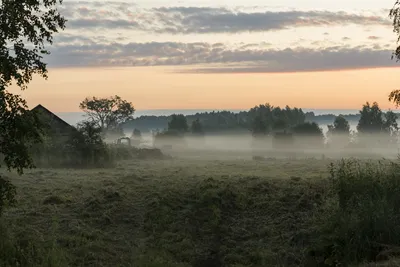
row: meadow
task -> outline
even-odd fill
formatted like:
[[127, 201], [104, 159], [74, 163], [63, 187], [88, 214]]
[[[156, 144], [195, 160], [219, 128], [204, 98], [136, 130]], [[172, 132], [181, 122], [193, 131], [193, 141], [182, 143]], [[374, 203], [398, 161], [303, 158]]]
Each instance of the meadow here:
[[331, 165], [332, 159], [271, 159], [260, 161], [248, 159], [184, 159], [175, 157], [162, 160], [136, 160], [120, 161], [115, 168], [78, 170], [68, 169], [32, 169], [22, 176], [5, 173], [17, 187], [17, 206], [6, 210], [1, 220], [0, 243], [0, 266], [236, 266], [396, 266], [395, 258], [400, 251], [400, 227], [397, 222], [400, 217], [400, 178], [398, 164], [388, 161], [336, 161], [336, 165]]

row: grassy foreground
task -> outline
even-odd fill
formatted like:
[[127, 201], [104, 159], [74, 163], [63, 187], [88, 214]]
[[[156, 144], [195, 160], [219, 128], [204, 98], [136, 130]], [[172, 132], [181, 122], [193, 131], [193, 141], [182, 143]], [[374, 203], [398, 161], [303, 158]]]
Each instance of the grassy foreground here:
[[0, 266], [146, 266], [150, 267], [173, 266], [336, 266], [398, 266], [394, 258], [400, 253], [400, 173], [398, 167], [389, 163], [370, 163], [360, 166], [358, 162], [347, 162], [329, 168], [329, 160], [289, 160], [249, 161], [237, 160], [223, 161], [187, 160], [169, 159], [152, 161], [140, 160], [120, 163], [115, 169], [95, 170], [64, 170], [38, 169], [30, 171], [22, 177], [12, 176], [12, 180], [18, 189], [18, 205], [6, 211], [0, 223]]

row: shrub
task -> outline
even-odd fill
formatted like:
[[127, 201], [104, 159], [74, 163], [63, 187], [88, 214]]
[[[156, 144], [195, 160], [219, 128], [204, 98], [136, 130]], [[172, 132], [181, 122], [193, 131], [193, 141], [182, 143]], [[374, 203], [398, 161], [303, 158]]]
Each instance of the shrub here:
[[0, 217], [5, 207], [15, 204], [15, 200], [16, 190], [15, 186], [13, 185], [6, 179], [1, 176], [0, 177]]
[[139, 149], [137, 153], [137, 157], [140, 159], [163, 159], [168, 158], [167, 156], [163, 154], [161, 150], [156, 148], [149, 149], [143, 148], [144, 149]]
[[45, 136], [44, 144], [37, 145], [32, 152], [35, 163], [37, 166], [64, 167], [106, 167], [113, 166], [113, 159], [107, 146], [102, 140], [101, 129], [92, 122], [84, 121], [78, 125], [78, 129], [70, 134], [67, 139], [56, 136]]
[[111, 156], [113, 160], [127, 160], [132, 159], [137, 157], [138, 149], [138, 148], [133, 147], [125, 145], [117, 145], [111, 144], [113, 145], [108, 145], [108, 148]]
[[58, 267], [69, 266], [67, 263], [67, 256], [62, 249], [57, 243], [56, 238], [46, 241], [43, 240], [43, 236], [36, 232], [34, 233], [28, 230], [19, 231], [19, 230], [13, 228], [11, 224], [0, 221], [0, 266], [4, 267], [25, 266], [39, 266]]
[[311, 251], [311, 255], [317, 263], [327, 266], [342, 265], [387, 259], [394, 254], [392, 248], [400, 246], [400, 165], [396, 163], [383, 161], [378, 163], [364, 162], [353, 160], [343, 160], [337, 164], [330, 165], [332, 191], [326, 205], [326, 210], [319, 219], [322, 227], [318, 236], [317, 248]]
[[311, 122], [304, 122], [306, 123], [299, 124], [292, 128], [293, 133], [296, 140], [296, 144], [305, 147], [320, 148], [323, 146], [324, 142], [324, 135], [322, 130], [318, 125], [318, 124], [314, 122], [310, 123]]
[[184, 133], [178, 131], [172, 130], [167, 130], [162, 132], [157, 133], [154, 137], [154, 146], [157, 147], [162, 147], [166, 145], [179, 146], [179, 147], [187, 145], [186, 144], [184, 136]]

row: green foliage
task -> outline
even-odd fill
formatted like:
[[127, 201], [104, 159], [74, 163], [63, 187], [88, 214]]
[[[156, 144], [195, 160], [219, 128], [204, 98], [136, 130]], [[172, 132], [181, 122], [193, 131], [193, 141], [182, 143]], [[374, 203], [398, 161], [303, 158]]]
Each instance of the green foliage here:
[[350, 127], [349, 122], [342, 116], [344, 115], [340, 115], [336, 117], [334, 122], [333, 125], [328, 125], [328, 132], [330, 132], [332, 134], [345, 134], [349, 135], [350, 133]]
[[[33, 167], [33, 163], [29, 153], [31, 146], [41, 142], [41, 125], [37, 117], [28, 110], [26, 103], [23, 99], [16, 95], [4, 91], [0, 93], [0, 153], [4, 157], [3, 161], [9, 170], [16, 169], [21, 175], [24, 168], [29, 168]], [[3, 164], [0, 161], [0, 166]]]
[[[383, 111], [379, 107], [378, 103], [374, 102], [371, 106], [368, 101], [360, 111], [361, 116], [357, 128], [358, 132], [362, 134], [369, 134], [380, 133], [388, 129], [393, 126], [394, 127], [398, 127], [394, 125], [390, 125], [394, 123], [392, 120], [388, 121], [385, 120]], [[388, 119], [392, 119], [392, 115], [389, 115]]]
[[[226, 161], [206, 161], [174, 160], [163, 162], [153, 160], [145, 161], [129, 161], [119, 164], [118, 168], [100, 171], [86, 170], [71, 170], [67, 171], [44, 169], [28, 173], [29, 177], [15, 180], [21, 193], [21, 204], [5, 213], [0, 228], [0, 266], [222, 266], [381, 266], [398, 266], [398, 260], [386, 260], [400, 255], [400, 237], [400, 167], [398, 162], [381, 162], [341, 161], [326, 169], [328, 161], [311, 160]], [[60, 227], [51, 227], [54, 217], [59, 218]]]
[[[232, 177], [225, 179], [193, 177], [195, 178], [183, 177], [181, 184], [170, 187], [166, 190], [157, 190], [150, 198], [146, 206], [145, 233], [150, 236], [146, 244], [146, 251], [158, 251], [158, 255], [167, 255], [166, 260], [191, 266], [302, 266], [304, 246], [309, 240], [307, 225], [310, 215], [321, 203], [320, 195], [324, 189], [318, 184], [307, 184], [299, 179], [295, 182], [280, 180], [273, 181], [256, 177], [244, 177], [240, 179]], [[189, 183], [188, 179], [195, 181]]]
[[42, 1], [2, 1], [0, 11], [1, 20], [0, 25], [0, 47], [0, 94], [4, 93], [5, 88], [15, 80], [17, 85], [23, 89], [27, 89], [27, 84], [31, 81], [33, 74], [39, 74], [47, 79], [47, 73], [46, 64], [42, 62], [43, 56], [50, 53], [46, 48], [45, 43], [53, 44], [53, 34], [57, 32], [65, 27], [65, 20], [60, 14], [57, 9], [58, 4], [63, 2], [59, 0], [44, 0]]
[[295, 138], [295, 141], [298, 146], [301, 146], [305, 148], [321, 148], [324, 144], [324, 135], [322, 130], [318, 125], [318, 124], [314, 122], [310, 123], [311, 122], [306, 122], [297, 125], [292, 128], [292, 132]]
[[[70, 266], [67, 262], [67, 258], [63, 251], [57, 243], [55, 234], [49, 242], [42, 242], [43, 236], [38, 233], [33, 234], [22, 231], [17, 232], [12, 225], [9, 225], [2, 221], [0, 221], [0, 266], [5, 267], [23, 266], [42, 267], [65, 267]], [[50, 232], [54, 234], [51, 230]]]
[[[258, 113], [256, 111], [256, 107], [247, 111], [235, 112], [225, 111], [197, 113], [193, 115], [187, 115], [186, 118], [189, 124], [198, 119], [201, 121], [203, 129], [206, 133], [219, 132], [225, 132], [223, 133], [236, 132], [247, 133], [248, 131], [253, 129], [254, 122]], [[289, 129], [290, 127], [305, 121], [315, 122], [321, 125], [324, 124], [330, 124], [335, 120], [337, 116], [333, 114], [316, 115], [312, 112], [305, 113], [297, 108], [292, 108], [292, 113], [289, 117], [289, 124], [287, 119], [284, 115], [283, 119], [279, 119], [279, 118], [267, 127], [269, 134], [273, 128], [274, 131], [281, 131], [285, 128]], [[143, 132], [148, 132], [152, 129], [164, 129], [168, 128], [168, 123], [171, 119], [171, 116], [141, 116], [125, 124], [124, 127], [132, 130], [135, 128], [139, 129]], [[342, 116], [351, 123], [357, 123], [361, 117], [360, 114], [347, 114]], [[259, 132], [265, 132], [263, 129]]]
[[102, 129], [98, 127], [96, 122], [92, 121], [84, 121], [78, 124], [78, 131], [73, 134], [70, 139], [68, 143], [69, 152], [75, 154], [73, 158], [77, 166], [107, 166], [112, 164], [106, 144], [102, 141]]
[[348, 145], [351, 140], [350, 139], [350, 127], [349, 122], [344, 118], [345, 117], [341, 115], [336, 117], [334, 122], [333, 125], [328, 125], [328, 129], [327, 136], [328, 137], [331, 144], [338, 145]]
[[253, 136], [259, 136], [266, 135], [270, 133], [270, 126], [268, 125], [268, 121], [260, 114], [258, 114], [254, 117], [252, 127], [252, 132]]
[[44, 136], [45, 142], [37, 146], [32, 150], [35, 162], [38, 166], [57, 167], [107, 167], [113, 165], [113, 160], [109, 153], [108, 147], [104, 142], [102, 138], [102, 130], [94, 121], [84, 121], [78, 124], [78, 128], [71, 133], [68, 137], [61, 137], [56, 135], [52, 135], [48, 133]]
[[28, 153], [29, 145], [40, 140], [38, 133], [39, 127], [37, 121], [29, 112], [26, 103], [20, 96], [9, 93], [6, 89], [14, 80], [21, 89], [26, 89], [34, 74], [38, 74], [47, 79], [47, 73], [46, 64], [42, 61], [43, 55], [49, 54], [45, 46], [46, 42], [52, 44], [54, 34], [60, 29], [64, 29], [65, 24], [65, 20], [59, 13], [56, 6], [61, 1], [55, 0], [45, 0], [43, 1], [3, 1], [1, 5], [0, 12], [2, 19], [0, 22], [0, 36], [1, 34], [0, 49], [0, 154], [3, 154], [6, 166], [10, 169], [16, 169], [20, 174], [24, 168], [32, 167], [32, 161]]
[[286, 129], [292, 127], [305, 121], [305, 115], [301, 109], [296, 108], [292, 109], [287, 106], [284, 110], [279, 107], [274, 107], [268, 104], [265, 105], [260, 105], [253, 108], [248, 112], [249, 117], [252, 122], [251, 128], [253, 135], [266, 135], [271, 133], [271, 131], [281, 131]]
[[[393, 30], [396, 34], [398, 36], [397, 43], [399, 43], [400, 39], [400, 1], [396, 0], [394, 6], [390, 9], [389, 14], [389, 18], [392, 19]], [[396, 58], [397, 61], [398, 60], [400, 59], [400, 47], [399, 45], [393, 53], [392, 58]], [[393, 96], [396, 101], [396, 103], [400, 103], [399, 92], [400, 91], [396, 90], [389, 96]]]
[[198, 135], [204, 135], [204, 132], [203, 127], [199, 119], [197, 119], [193, 121], [191, 126], [191, 130], [193, 134]]
[[111, 130], [116, 129], [121, 125], [133, 119], [133, 115], [135, 110], [132, 104], [118, 96], [114, 96], [107, 98], [99, 98], [95, 97], [89, 98], [85, 98], [80, 104], [80, 108], [85, 112], [87, 117], [91, 120], [96, 123], [96, 125], [106, 132]]
[[138, 151], [139, 149], [125, 145], [119, 145], [111, 144], [113, 145], [108, 145], [109, 152], [113, 160], [117, 161], [122, 160], [128, 160], [132, 159], [137, 158]]
[[171, 145], [176, 146], [181, 146], [186, 144], [184, 137], [185, 133], [188, 131], [188, 126], [187, 121], [185, 116], [181, 114], [173, 114], [169, 123], [168, 124], [168, 129], [164, 131], [155, 133], [153, 137], [153, 142], [156, 147], [171, 146]]
[[169, 123], [168, 124], [168, 131], [175, 131], [183, 133], [187, 132], [189, 127], [185, 116], [182, 114], [173, 114]]
[[387, 111], [384, 116], [385, 118], [383, 128], [384, 131], [390, 134], [394, 134], [394, 133], [398, 132], [399, 129], [397, 121], [398, 117], [399, 116], [392, 111]]
[[313, 122], [307, 122], [296, 125], [292, 129], [293, 133], [297, 136], [307, 136], [318, 137], [323, 138], [324, 137], [322, 129], [319, 127], [317, 123]]
[[162, 131], [155, 133], [155, 138], [180, 138], [184, 137], [184, 134], [182, 132], [175, 130], [164, 130], [166, 131]]
[[317, 223], [323, 226], [318, 234], [317, 249], [311, 252], [315, 260], [322, 266], [341, 266], [377, 260], [387, 260], [396, 253], [396, 248], [400, 246], [400, 227], [399, 223], [400, 217], [400, 164], [391, 162], [381, 162], [377, 163], [369, 162], [365, 163], [355, 160], [343, 160], [336, 164], [331, 164], [330, 168], [331, 194], [327, 200], [325, 210]]
[[[40, 141], [40, 125], [34, 115], [29, 112], [26, 103], [20, 96], [9, 93], [6, 88], [14, 82], [24, 91], [35, 73], [47, 79], [47, 70], [46, 65], [42, 60], [44, 55], [50, 54], [46, 49], [45, 44], [53, 42], [53, 34], [60, 29], [64, 29], [65, 21], [55, 6], [62, 1], [56, 0], [44, 0], [42, 1], [2, 1], [0, 9], [0, 94], [0, 155], [2, 159], [0, 164], [4, 163], [9, 170], [16, 169], [19, 174], [23, 174], [23, 169], [33, 167], [32, 159], [28, 152], [32, 144]], [[15, 188], [0, 178], [0, 213], [6, 204], [12, 202], [15, 192]]]
[[155, 147], [172, 146], [181, 146], [186, 144], [185, 141], [185, 137], [183, 132], [175, 130], [168, 130], [160, 132], [154, 134], [153, 141]]
[[3, 209], [9, 206], [11, 206], [15, 204], [15, 200], [16, 190], [15, 186], [11, 184], [8, 180], [0, 176], [0, 216], [2, 215]]
[[[397, 142], [396, 137], [398, 130], [397, 115], [391, 111], [385, 113], [380, 109], [379, 105], [375, 102], [371, 105], [367, 102], [360, 111], [361, 117], [357, 126], [358, 134], [358, 139], [362, 142], [369, 146], [376, 146], [380, 147], [392, 144]], [[371, 135], [374, 135], [374, 137], [370, 138]]]
[[[389, 95], [388, 99], [389, 101], [394, 103], [397, 106], [395, 107], [399, 107], [400, 105], [400, 90], [396, 89], [398, 90], [393, 90]], [[399, 24], [400, 22], [400, 17], [398, 18], [399, 20]], [[400, 27], [400, 24], [399, 25]], [[399, 29], [400, 31], [400, 28]], [[399, 51], [400, 53], [400, 50]]]

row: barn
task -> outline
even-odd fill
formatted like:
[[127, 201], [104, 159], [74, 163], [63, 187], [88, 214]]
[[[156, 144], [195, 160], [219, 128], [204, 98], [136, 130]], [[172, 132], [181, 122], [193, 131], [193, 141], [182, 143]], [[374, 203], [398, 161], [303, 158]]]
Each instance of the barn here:
[[39, 104], [30, 111], [35, 112], [37, 116], [42, 124], [44, 125], [45, 129], [46, 135], [49, 135], [53, 137], [57, 137], [57, 139], [66, 141], [70, 138], [71, 134], [76, 133], [77, 129], [66, 122], [59, 117], [43, 106]]

